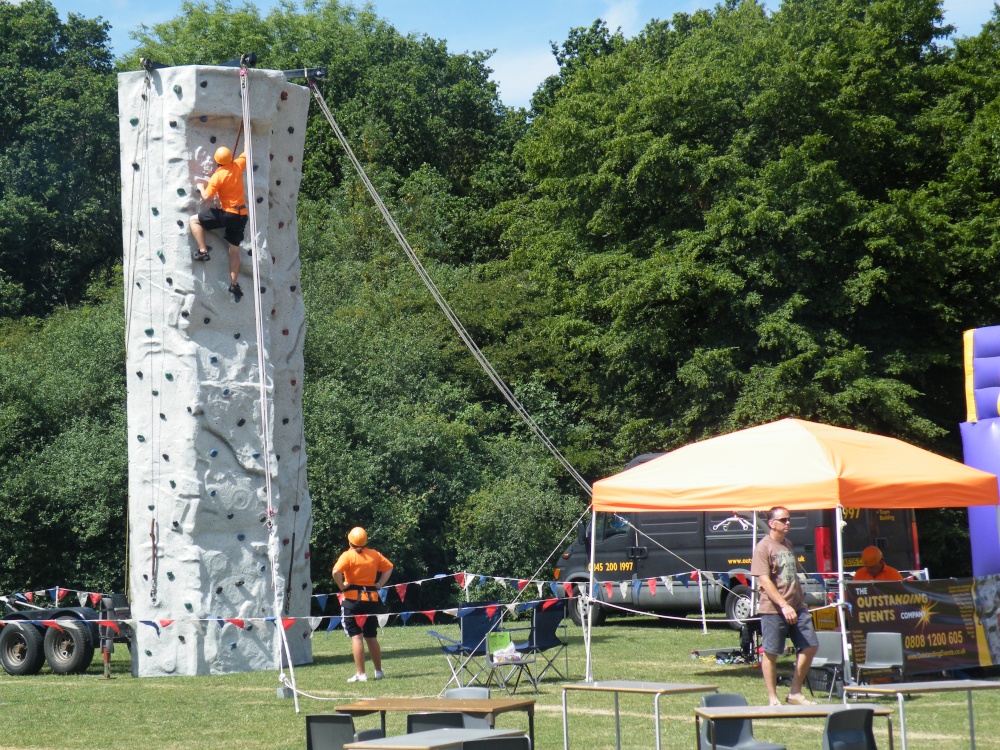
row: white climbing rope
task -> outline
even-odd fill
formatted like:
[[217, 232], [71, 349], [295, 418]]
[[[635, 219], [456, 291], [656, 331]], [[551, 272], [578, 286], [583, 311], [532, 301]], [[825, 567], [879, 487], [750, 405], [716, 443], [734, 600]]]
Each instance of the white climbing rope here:
[[[260, 250], [258, 244], [254, 166], [249, 92], [250, 74], [245, 65], [240, 67], [240, 78], [242, 109], [242, 124], [246, 145], [246, 171], [249, 176], [247, 188], [248, 196], [248, 219], [251, 241], [251, 255], [254, 287], [253, 292], [257, 347], [257, 355], [262, 447], [269, 540], [268, 545], [277, 632], [289, 671], [289, 680], [285, 679], [283, 662], [279, 657], [279, 682], [283, 685], [290, 681], [296, 713], [300, 712], [298, 692], [296, 688], [293, 660], [281, 616], [283, 612], [282, 599], [284, 591], [279, 584], [279, 567], [280, 545], [273, 522], [274, 511], [271, 479], [272, 453], [270, 438], [270, 415], [268, 405], [268, 390], [266, 380], [266, 359], [259, 263]], [[290, 560], [288, 573], [289, 577], [295, 560]]]
[[480, 349], [438, 289], [377, 192], [343, 134], [313, 79], [308, 78], [309, 86], [322, 112], [329, 123], [371, 197], [413, 267], [438, 305], [473, 356], [509, 404], [553, 456], [580, 486], [588, 496], [592, 496], [591, 486], [554, 444], [517, 398]]

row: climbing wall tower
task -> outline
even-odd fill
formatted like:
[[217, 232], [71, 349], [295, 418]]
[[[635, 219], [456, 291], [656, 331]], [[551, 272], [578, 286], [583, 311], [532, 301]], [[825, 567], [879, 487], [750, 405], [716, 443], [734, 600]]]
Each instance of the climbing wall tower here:
[[[239, 303], [230, 295], [227, 246], [218, 232], [208, 232], [211, 261], [194, 263], [188, 219], [204, 207], [195, 185], [208, 179], [215, 167], [212, 156], [219, 145], [233, 148], [243, 117], [240, 68], [188, 66], [120, 74], [119, 95], [127, 353], [129, 482], [128, 579], [132, 616], [137, 620], [132, 650], [133, 674], [141, 676], [210, 674], [277, 668], [288, 662], [280, 638], [284, 631], [293, 664], [311, 661], [309, 542], [312, 510], [307, 490], [301, 400], [303, 365], [304, 309], [300, 290], [296, 210], [309, 97], [308, 89], [288, 83], [278, 71], [247, 70], [263, 338], [258, 341], [249, 223], [241, 252], [240, 283], [246, 294]], [[260, 395], [259, 345], [265, 348], [266, 417]], [[267, 500], [265, 471], [271, 472], [271, 505]], [[245, 148], [242, 136], [234, 157]]]

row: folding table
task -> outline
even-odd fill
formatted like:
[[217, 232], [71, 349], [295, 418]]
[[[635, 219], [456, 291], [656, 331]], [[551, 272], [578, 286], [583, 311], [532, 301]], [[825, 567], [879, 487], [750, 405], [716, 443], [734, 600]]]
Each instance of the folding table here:
[[446, 728], [345, 744], [345, 750], [461, 750], [463, 742], [498, 737], [524, 737], [524, 730], [469, 729]]

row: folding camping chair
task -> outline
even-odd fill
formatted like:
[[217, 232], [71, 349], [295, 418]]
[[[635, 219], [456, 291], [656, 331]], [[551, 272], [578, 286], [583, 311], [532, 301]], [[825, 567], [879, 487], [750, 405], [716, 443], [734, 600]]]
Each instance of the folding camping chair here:
[[[531, 666], [537, 662], [535, 656], [520, 653], [512, 649], [511, 635], [509, 631], [496, 631], [488, 634], [487, 639], [488, 646], [487, 665], [490, 671], [487, 680], [487, 687], [495, 682], [497, 686], [504, 689], [508, 695], [514, 695], [523, 675], [538, 694], [537, 679], [531, 672]], [[511, 683], [516, 673], [516, 679]]]
[[441, 651], [445, 656], [452, 675], [445, 687], [450, 687], [454, 683], [461, 688], [480, 682], [480, 676], [490, 668], [487, 662], [487, 635], [498, 628], [503, 606], [498, 602], [465, 602], [458, 610], [460, 629], [460, 640], [455, 640], [435, 631], [428, 633], [439, 640]]
[[[530, 630], [527, 641], [515, 645], [516, 651], [526, 654], [532, 654], [541, 659], [542, 668], [535, 678], [539, 682], [551, 668], [562, 680], [568, 680], [568, 641], [568, 629], [565, 623], [566, 599], [551, 599], [544, 602], [556, 602], [546, 608], [540, 605], [532, 609]], [[565, 658], [565, 673], [558, 669], [556, 661], [561, 653]], [[563, 638], [558, 637], [557, 632], [561, 628], [563, 632]], [[513, 633], [524, 628], [509, 630]], [[554, 650], [551, 654], [545, 653]]]

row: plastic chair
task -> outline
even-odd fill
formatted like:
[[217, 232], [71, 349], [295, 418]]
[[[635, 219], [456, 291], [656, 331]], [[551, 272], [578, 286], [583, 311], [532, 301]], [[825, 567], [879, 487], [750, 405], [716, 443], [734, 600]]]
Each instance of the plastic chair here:
[[[490, 691], [488, 687], [465, 687], [447, 689], [444, 694], [444, 698], [465, 699], [490, 699]], [[463, 713], [465, 728], [485, 729], [492, 729], [493, 725], [490, 720], [483, 716], [477, 716]]]
[[354, 741], [355, 737], [353, 718], [347, 714], [333, 713], [333, 714], [306, 715], [306, 750], [343, 750], [343, 746]]
[[360, 731], [355, 733], [354, 738], [354, 743], [377, 739], [381, 739], [385, 737], [384, 732], [379, 728], [373, 728]]
[[465, 687], [478, 682], [482, 673], [488, 669], [485, 659], [487, 655], [487, 634], [496, 629], [499, 625], [502, 608], [499, 602], [467, 602], [462, 604], [458, 612], [460, 627], [460, 640], [455, 640], [435, 631], [429, 631], [430, 635], [438, 639], [452, 675], [446, 686], [456, 683], [460, 687]]
[[462, 750], [531, 750], [531, 745], [529, 737], [502, 737], [467, 741], [462, 744]]
[[[502, 688], [510, 695], [515, 693], [522, 677], [525, 676], [538, 695], [537, 680], [532, 674], [530, 666], [536, 662], [535, 657], [519, 653], [511, 650], [512, 641], [510, 631], [497, 631], [488, 634], [488, 643], [487, 664], [490, 670], [487, 680], [487, 687], [495, 681], [498, 686]], [[511, 685], [511, 680], [516, 673], [516, 679]]]
[[[759, 741], [753, 736], [751, 719], [726, 719], [715, 721], [715, 747], [719, 750], [786, 750], [785, 746], [768, 742]], [[721, 693], [705, 695], [701, 699], [701, 705], [705, 707], [747, 706], [747, 700], [740, 694], [728, 694]], [[701, 728], [701, 747], [712, 748], [712, 740], [708, 721], [703, 721]]]
[[898, 669], [900, 682], [904, 680], [905, 666], [903, 643], [903, 634], [894, 632], [871, 632], [866, 635], [865, 662], [856, 666], [858, 683], [862, 683], [862, 675], [863, 671], [884, 670], [892, 671]]
[[[826, 672], [829, 676], [829, 687], [828, 700], [832, 699], [833, 692], [835, 688], [838, 675], [843, 679], [843, 666], [844, 658], [842, 637], [840, 631], [834, 632], [817, 631], [816, 635], [819, 642], [818, 650], [812, 662], [811, 669], [818, 669]], [[812, 687], [810, 683], [810, 692]]]
[[464, 714], [457, 712], [427, 712], [410, 714], [407, 717], [407, 734], [447, 728], [464, 728]]
[[[536, 655], [542, 659], [543, 666], [535, 679], [539, 682], [551, 668], [562, 680], [568, 680], [568, 642], [564, 639], [569, 631], [565, 623], [566, 609], [566, 599], [557, 600], [546, 600], [556, 602], [544, 609], [541, 605], [532, 609], [532, 617], [528, 640], [515, 646], [518, 652]], [[565, 658], [565, 673], [559, 670], [555, 663], [561, 653]], [[561, 627], [563, 634], [563, 638], [558, 637], [558, 631]]]
[[822, 739], [823, 750], [877, 750], [872, 726], [874, 714], [873, 709], [861, 708], [845, 708], [829, 714], [826, 721]]

